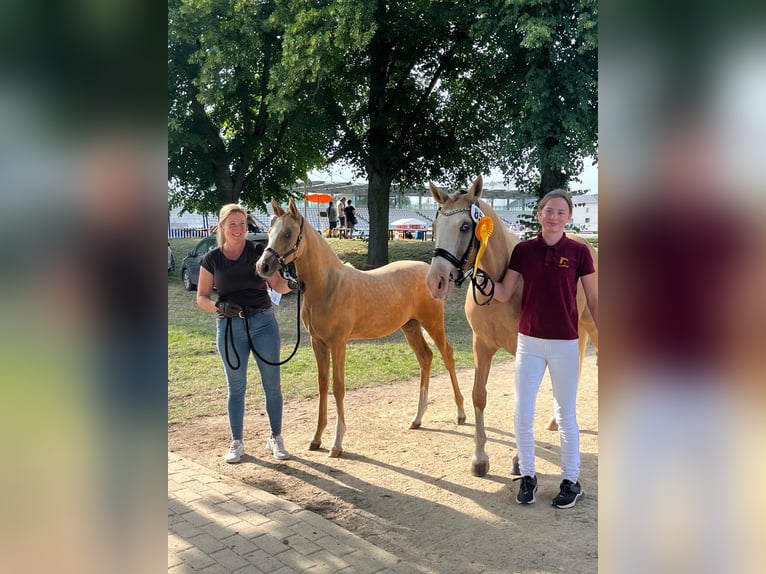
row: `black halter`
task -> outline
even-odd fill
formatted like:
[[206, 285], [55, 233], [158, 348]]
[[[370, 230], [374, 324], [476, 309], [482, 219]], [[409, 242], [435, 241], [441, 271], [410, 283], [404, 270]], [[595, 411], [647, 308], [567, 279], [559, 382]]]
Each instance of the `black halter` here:
[[269, 252], [273, 253], [282, 268], [286, 267], [290, 262], [286, 262], [286, 258], [296, 252], [296, 256], [291, 262], [297, 258], [297, 252], [300, 244], [303, 238], [303, 227], [305, 219], [301, 216], [300, 223], [299, 234], [295, 244], [292, 248], [282, 255], [278, 253], [270, 247], [265, 247], [264, 253]]
[[[441, 257], [445, 259], [455, 267], [458, 271], [458, 276], [454, 281], [459, 288], [464, 281], [470, 277], [472, 273], [470, 269], [466, 272], [465, 265], [469, 257], [472, 250], [478, 246], [478, 241], [475, 236], [476, 221], [473, 221], [473, 227], [471, 235], [471, 239], [463, 255], [460, 259], [447, 250], [437, 247], [432, 251], [432, 258]], [[478, 202], [469, 207], [442, 212], [440, 207], [437, 213], [437, 218], [440, 214], [445, 217], [463, 212], [471, 212], [473, 205], [478, 206]]]
[[[472, 269], [465, 270], [465, 265], [472, 251], [478, 248], [480, 244], [475, 233], [478, 221], [484, 215], [477, 202], [468, 207], [441, 212], [441, 208], [437, 211], [437, 215], [448, 216], [462, 212], [471, 212], [472, 228], [471, 239], [462, 257], [459, 261], [456, 256], [444, 249], [438, 247], [433, 250], [432, 257], [442, 257], [452, 264], [458, 271], [458, 277], [453, 281], [459, 288], [466, 279], [470, 279], [472, 284], [474, 301], [479, 306], [484, 306], [490, 303], [494, 295], [494, 282], [483, 270], [478, 269], [474, 278]], [[484, 302], [480, 303], [476, 294], [477, 291], [487, 298]]]

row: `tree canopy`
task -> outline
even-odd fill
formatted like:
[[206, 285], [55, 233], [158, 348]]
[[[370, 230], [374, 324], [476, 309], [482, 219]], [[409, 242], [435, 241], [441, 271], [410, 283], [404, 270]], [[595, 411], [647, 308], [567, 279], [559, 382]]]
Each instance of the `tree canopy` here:
[[379, 265], [388, 262], [387, 241], [389, 202], [392, 183], [419, 186], [429, 179], [464, 181], [478, 173], [488, 173], [498, 139], [492, 128], [498, 119], [483, 112], [484, 100], [471, 81], [473, 70], [478, 63], [477, 53], [486, 41], [480, 24], [481, 16], [474, 6], [482, 4], [424, 0], [404, 2], [332, 0], [319, 4], [311, 0], [288, 2], [286, 19], [292, 21], [285, 34], [285, 51], [292, 56], [284, 68], [285, 78], [310, 79], [336, 126], [337, 136], [329, 155], [330, 160], [342, 159], [367, 177], [370, 232], [368, 264]]
[[392, 184], [421, 187], [429, 178], [456, 187], [496, 167], [523, 189], [540, 195], [554, 187], [564, 187], [581, 172], [583, 157], [597, 155], [596, 0], [479, 0], [465, 3], [442, 0], [293, 0], [282, 2], [172, 0], [169, 44], [171, 177], [181, 191], [174, 197], [185, 205], [195, 207], [241, 199], [261, 205], [271, 196], [279, 197], [312, 167], [341, 160], [367, 179], [370, 222], [369, 265], [388, 262], [388, 212]]
[[508, 3], [501, 12], [497, 22], [499, 55], [481, 69], [481, 73], [514, 78], [511, 86], [500, 99], [499, 118], [505, 118], [505, 126], [498, 131], [503, 134], [501, 148], [496, 164], [522, 190], [534, 194], [539, 198], [552, 189], [569, 187], [569, 183], [582, 172], [584, 157], [598, 157], [597, 27], [598, 13], [597, 0], [535, 0]]
[[[282, 38], [284, 26], [274, 15], [276, 2], [250, 2], [238, 0], [170, 0], [169, 5], [168, 47], [169, 133], [169, 197], [171, 205], [202, 212], [216, 212], [222, 204], [239, 202], [264, 208], [270, 197], [284, 198], [297, 179], [304, 178], [310, 169], [324, 164], [323, 152], [332, 128], [322, 124], [324, 115], [299, 84], [292, 95], [275, 86], [272, 75], [282, 60]], [[278, 91], [281, 97], [290, 97], [292, 105], [287, 107], [275, 100]]]

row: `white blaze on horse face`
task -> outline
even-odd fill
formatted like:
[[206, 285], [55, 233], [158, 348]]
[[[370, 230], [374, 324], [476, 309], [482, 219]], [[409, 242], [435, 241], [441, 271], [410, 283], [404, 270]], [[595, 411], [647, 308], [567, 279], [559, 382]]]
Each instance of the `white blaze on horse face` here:
[[[256, 263], [255, 268], [257, 273], [264, 278], [270, 278], [278, 269], [275, 253], [279, 250], [275, 249], [275, 244], [281, 233], [282, 225], [282, 217], [277, 217], [268, 231], [268, 238], [266, 250], [262, 254]], [[280, 207], [276, 203], [276, 208]], [[277, 210], [275, 208], [275, 216]]]
[[[433, 225], [435, 244], [435, 248], [444, 250], [452, 255], [458, 261], [462, 258], [470, 241], [470, 234], [473, 228], [470, 222], [466, 223], [468, 212], [446, 215], [440, 213]], [[435, 299], [446, 300], [451, 293], [455, 278], [459, 276], [460, 271], [446, 258], [440, 255], [432, 258], [429, 272], [426, 278], [427, 285]], [[442, 206], [442, 210], [448, 213], [450, 211]], [[469, 242], [463, 246], [464, 239]]]
[[282, 217], [277, 217], [273, 222], [269, 230], [268, 235], [268, 242], [267, 247], [274, 249], [274, 243], [279, 236], [281, 232], [282, 226]]
[[293, 245], [298, 234], [298, 229], [297, 224], [294, 232], [290, 226], [289, 215], [283, 214], [274, 223], [272, 227], [272, 231], [269, 236], [269, 242], [268, 247], [283, 256]]

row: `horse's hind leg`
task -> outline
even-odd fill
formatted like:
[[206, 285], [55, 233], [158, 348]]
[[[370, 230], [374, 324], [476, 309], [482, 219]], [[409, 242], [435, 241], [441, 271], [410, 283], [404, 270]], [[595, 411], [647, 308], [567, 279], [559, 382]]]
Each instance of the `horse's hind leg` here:
[[590, 312], [587, 308], [580, 323], [587, 333], [597, 353], [596, 361], [596, 365], [598, 365], [598, 354], [599, 344], [598, 329], [590, 314]]
[[455, 403], [457, 407], [457, 425], [464, 424], [466, 420], [466, 415], [464, 409], [464, 399], [459, 387], [455, 367], [454, 354], [453, 349], [447, 340], [446, 333], [444, 326], [443, 314], [438, 321], [434, 321], [431, 325], [424, 324], [424, 327], [438, 348], [443, 361], [449, 373], [452, 386]]
[[417, 412], [409, 428], [414, 429], [420, 428], [423, 415], [427, 407], [428, 395], [431, 367], [433, 354], [422, 334], [420, 321], [412, 319], [405, 324], [401, 328], [409, 345], [414, 351], [420, 367], [421, 378], [420, 383], [420, 388]]

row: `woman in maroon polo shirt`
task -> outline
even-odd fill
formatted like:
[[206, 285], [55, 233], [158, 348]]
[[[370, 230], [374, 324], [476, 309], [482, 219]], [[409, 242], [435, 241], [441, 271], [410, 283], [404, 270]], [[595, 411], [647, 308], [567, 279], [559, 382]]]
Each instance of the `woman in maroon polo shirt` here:
[[562, 480], [559, 493], [551, 503], [558, 508], [571, 508], [584, 493], [578, 480], [580, 466], [579, 429], [576, 417], [576, 399], [579, 374], [577, 291], [577, 281], [581, 280], [592, 316], [597, 323], [597, 283], [593, 261], [587, 246], [566, 236], [563, 229], [571, 219], [573, 206], [570, 196], [562, 190], [554, 190], [543, 196], [538, 205], [537, 216], [543, 230], [536, 237], [516, 245], [503, 280], [495, 286], [494, 299], [506, 303], [515, 289], [520, 276], [524, 280], [516, 359], [515, 393], [516, 401], [514, 419], [521, 476], [521, 485], [515, 501], [521, 504], [534, 503], [537, 485], [533, 428], [536, 398], [546, 367], [549, 369], [553, 388], [555, 417], [560, 429]]

